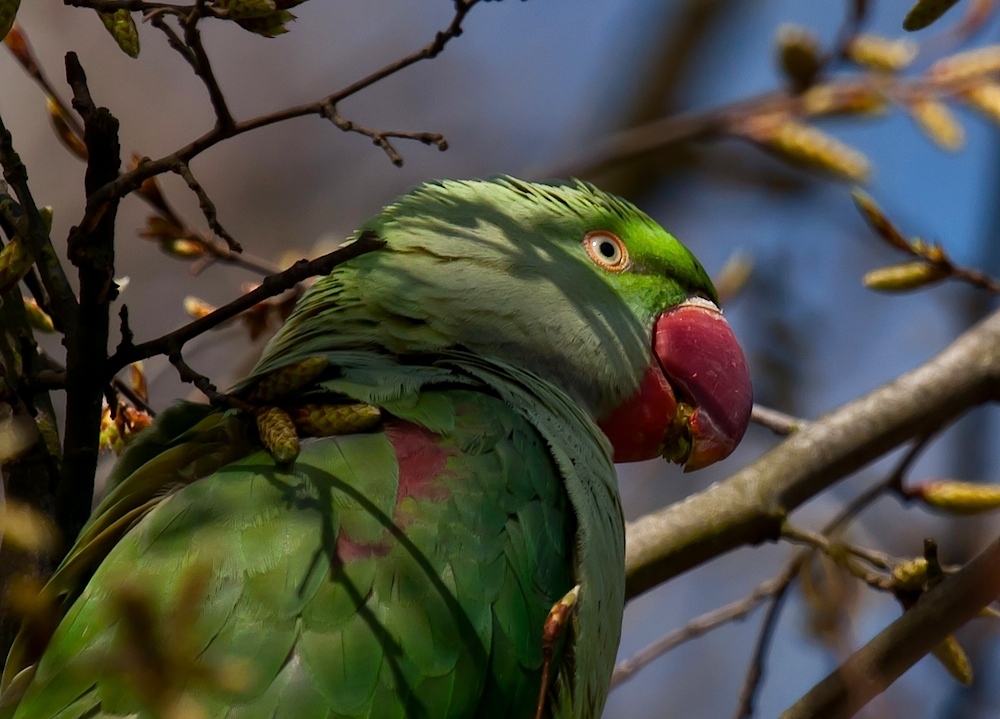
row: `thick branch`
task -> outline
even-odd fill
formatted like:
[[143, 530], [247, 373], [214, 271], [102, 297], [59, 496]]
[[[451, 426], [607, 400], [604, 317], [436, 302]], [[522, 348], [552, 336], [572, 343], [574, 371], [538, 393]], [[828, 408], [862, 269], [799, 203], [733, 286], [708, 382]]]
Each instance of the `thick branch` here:
[[1000, 595], [1000, 539], [999, 537], [965, 567], [930, 590], [910, 609], [854, 654], [835, 671], [818, 684], [783, 714], [781, 719], [848, 719], [948, 636], [979, 614], [980, 610]]
[[[98, 440], [103, 393], [109, 379], [106, 371], [109, 332], [110, 304], [118, 292], [114, 280], [114, 226], [118, 201], [103, 204], [101, 212], [91, 215], [92, 223], [72, 228], [68, 240], [68, 256], [78, 270], [80, 290], [77, 326], [66, 329], [65, 344], [67, 349], [66, 414], [63, 474], [56, 493], [56, 512], [58, 524], [67, 537], [75, 537], [90, 513], [98, 454]], [[90, 97], [85, 75], [74, 53], [68, 53], [66, 59], [67, 78], [74, 92], [73, 107], [83, 116], [88, 159], [85, 186], [88, 195], [117, 177], [120, 165], [118, 122], [106, 108], [97, 108]]]
[[969, 330], [930, 362], [802, 428], [770, 452], [729, 478], [676, 504], [632, 522], [627, 529], [626, 566], [627, 596], [633, 597], [674, 576], [737, 547], [775, 539], [780, 533], [783, 517], [814, 495], [910, 438], [945, 424], [971, 407], [1000, 396], [1000, 311]]

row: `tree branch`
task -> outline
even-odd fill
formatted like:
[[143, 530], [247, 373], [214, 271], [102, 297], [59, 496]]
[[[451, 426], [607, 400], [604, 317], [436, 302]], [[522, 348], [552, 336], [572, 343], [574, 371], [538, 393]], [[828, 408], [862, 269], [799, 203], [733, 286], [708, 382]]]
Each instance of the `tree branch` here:
[[135, 345], [121, 345], [108, 361], [108, 371], [111, 376], [132, 362], [162, 354], [170, 356], [179, 353], [185, 343], [258, 304], [262, 301], [280, 294], [293, 287], [298, 283], [313, 276], [329, 274], [335, 267], [353, 258], [383, 247], [386, 243], [371, 233], [363, 233], [358, 239], [350, 244], [311, 261], [301, 260], [285, 271], [265, 278], [258, 288], [219, 308], [205, 316], [159, 338]]
[[[134, 169], [121, 175], [91, 195], [83, 225], [92, 220], [91, 215], [100, 211], [103, 204], [121, 198], [140, 187], [143, 181], [172, 170], [178, 162], [187, 163], [202, 152], [227, 139], [256, 129], [298, 117], [310, 115], [327, 116], [329, 109], [345, 99], [420, 61], [434, 58], [441, 53], [447, 44], [463, 32], [462, 23], [479, 0], [456, 0], [453, 18], [447, 28], [436, 33], [435, 38], [422, 48], [317, 101], [288, 108], [260, 116], [226, 127], [221, 123], [205, 134], [169, 155], [143, 163]], [[156, 4], [128, 1], [119, 6], [109, 0], [67, 0], [70, 4], [89, 7], [98, 2], [112, 6], [140, 9], [148, 7], [176, 7]], [[418, 133], [416, 139], [441, 146], [436, 137], [426, 139]], [[384, 131], [377, 133], [383, 139], [399, 135]], [[209, 7], [205, 14], [214, 14]]]
[[[65, 339], [67, 354], [66, 389], [66, 414], [63, 473], [56, 494], [56, 516], [59, 527], [69, 539], [75, 537], [90, 514], [98, 455], [99, 435], [103, 393], [110, 378], [106, 370], [110, 319], [110, 304], [117, 295], [117, 287], [114, 283], [114, 236], [117, 200], [101, 204], [101, 211], [90, 215], [92, 222], [72, 228], [68, 240], [68, 257], [78, 269], [80, 299], [76, 325], [67, 329]], [[84, 139], [88, 152], [88, 162], [85, 180], [89, 208], [91, 193], [118, 176], [120, 165], [120, 148], [118, 138], [118, 122], [107, 109], [96, 107], [90, 95], [85, 74], [75, 54], [71, 52], [66, 55], [66, 75], [74, 93], [73, 106], [84, 119]]]
[[797, 431], [773, 450], [727, 479], [680, 502], [634, 521], [627, 526], [626, 565], [626, 595], [631, 598], [670, 578], [737, 547], [778, 538], [785, 516], [808, 499], [911, 437], [925, 434], [958, 416], [969, 408], [1000, 396], [1000, 311], [970, 329], [931, 361]]
[[0, 192], [0, 212], [23, 237], [41, 276], [43, 285], [48, 295], [57, 325], [66, 331], [75, 326], [77, 305], [75, 296], [52, 244], [44, 223], [28, 186], [27, 170], [13, 147], [11, 135], [0, 117], [0, 163], [3, 167], [3, 175], [19, 201], [15, 203], [6, 193]]
[[848, 719], [949, 635], [977, 616], [981, 610], [1000, 595], [1000, 537], [960, 570], [926, 592], [914, 606], [886, 628], [781, 715], [783, 719]]

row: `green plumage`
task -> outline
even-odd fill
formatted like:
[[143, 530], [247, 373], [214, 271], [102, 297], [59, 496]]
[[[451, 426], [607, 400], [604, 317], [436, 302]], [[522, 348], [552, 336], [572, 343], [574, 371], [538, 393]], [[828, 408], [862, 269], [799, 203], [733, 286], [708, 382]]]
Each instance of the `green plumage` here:
[[[70, 717], [168, 713], [195, 706], [206, 717], [532, 717], [540, 686], [542, 625], [551, 606], [577, 583], [581, 593], [555, 664], [547, 702], [552, 716], [595, 717], [602, 711], [617, 647], [623, 606], [624, 530], [609, 443], [594, 422], [634, 392], [650, 360], [650, 324], [659, 312], [693, 294], [715, 295], [702, 268], [680, 244], [636, 208], [585, 185], [547, 186], [504, 180], [426, 184], [360, 228], [386, 239], [387, 248], [355, 259], [316, 283], [269, 346], [252, 375], [233, 390], [247, 397], [269, 372], [313, 357], [327, 361], [324, 374], [275, 403], [350, 401], [378, 406], [386, 421], [375, 432], [304, 440], [295, 464], [282, 468], [260, 447], [252, 418], [184, 404], [167, 412], [122, 456], [105, 499], [45, 591], [66, 614], [38, 664], [31, 635], [22, 632], [5, 669], [1, 718]], [[614, 275], [595, 265], [580, 244], [586, 232], [611, 231], [627, 241], [630, 271]]]

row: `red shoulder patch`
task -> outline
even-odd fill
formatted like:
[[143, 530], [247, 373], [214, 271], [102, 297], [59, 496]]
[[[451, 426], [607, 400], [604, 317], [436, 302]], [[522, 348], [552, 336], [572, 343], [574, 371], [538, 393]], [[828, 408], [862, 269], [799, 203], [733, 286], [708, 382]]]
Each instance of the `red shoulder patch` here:
[[411, 497], [436, 501], [443, 500], [449, 496], [449, 490], [438, 481], [447, 473], [446, 466], [448, 458], [457, 454], [455, 449], [442, 446], [442, 437], [419, 425], [401, 420], [391, 420], [384, 425], [384, 431], [395, 452], [399, 468], [399, 482], [397, 494], [397, 507], [404, 498]]
[[[454, 448], [444, 447], [440, 436], [419, 425], [401, 420], [394, 419], [385, 423], [383, 430], [393, 449], [398, 463], [399, 471], [398, 486], [393, 521], [398, 528], [403, 529], [414, 519], [405, 511], [400, 509], [400, 504], [408, 497], [433, 501], [445, 500], [450, 494], [449, 490], [440, 480], [450, 474], [446, 468], [448, 458], [458, 453]], [[375, 542], [358, 542], [347, 536], [342, 527], [337, 535], [336, 554], [343, 563], [388, 555], [395, 542], [386, 530]]]

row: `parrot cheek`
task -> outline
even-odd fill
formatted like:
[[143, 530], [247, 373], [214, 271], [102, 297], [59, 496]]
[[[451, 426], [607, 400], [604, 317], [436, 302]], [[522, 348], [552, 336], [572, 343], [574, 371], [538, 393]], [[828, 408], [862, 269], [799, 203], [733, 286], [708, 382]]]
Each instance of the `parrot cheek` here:
[[658, 364], [654, 362], [644, 375], [635, 394], [598, 424], [610, 441], [614, 450], [613, 462], [629, 462], [651, 459], [661, 455], [665, 438], [671, 431], [677, 412], [677, 404], [673, 390]]

